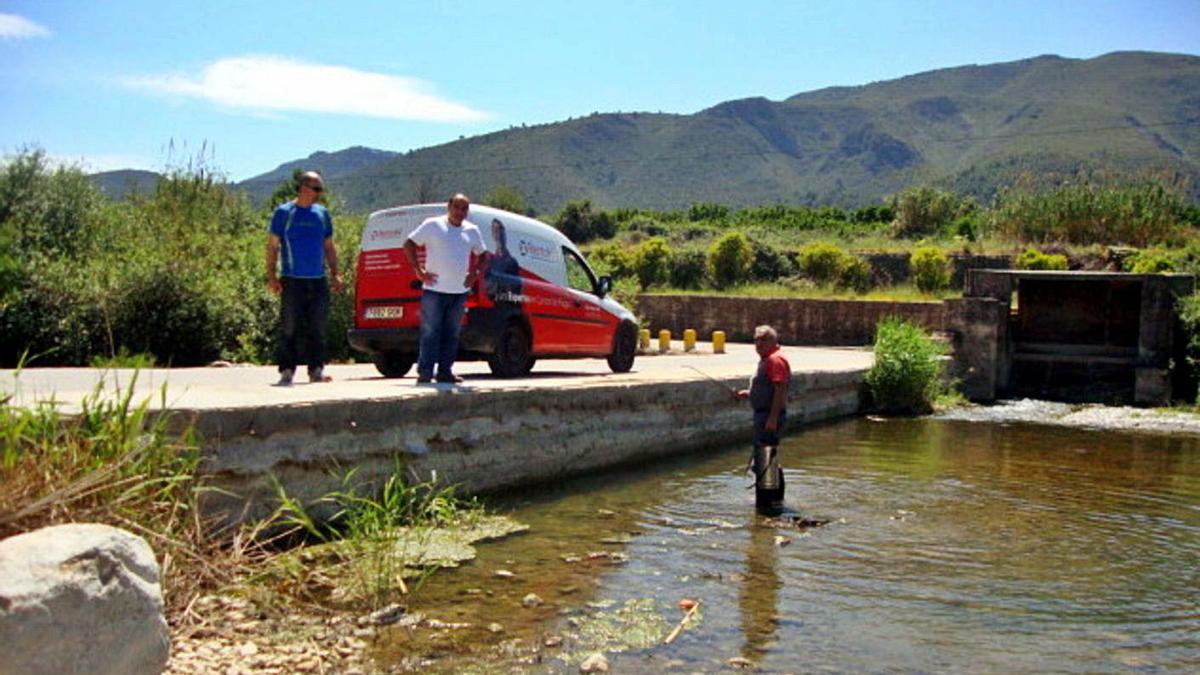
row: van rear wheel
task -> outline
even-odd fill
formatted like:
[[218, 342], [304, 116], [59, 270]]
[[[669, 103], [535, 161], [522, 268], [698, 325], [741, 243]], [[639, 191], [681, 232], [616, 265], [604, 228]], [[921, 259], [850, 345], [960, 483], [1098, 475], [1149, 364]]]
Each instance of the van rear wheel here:
[[488, 363], [492, 373], [496, 376], [506, 378], [517, 377], [527, 374], [535, 363], [531, 351], [531, 339], [527, 330], [520, 323], [510, 322], [505, 327], [496, 345], [495, 352], [488, 357]]
[[386, 378], [399, 378], [405, 376], [409, 371], [415, 362], [415, 356], [411, 354], [394, 352], [383, 352], [375, 355], [373, 360], [378, 371]]
[[613, 349], [607, 360], [612, 371], [616, 373], [623, 373], [631, 370], [637, 351], [637, 327], [631, 323], [624, 322], [618, 328], [613, 339]]

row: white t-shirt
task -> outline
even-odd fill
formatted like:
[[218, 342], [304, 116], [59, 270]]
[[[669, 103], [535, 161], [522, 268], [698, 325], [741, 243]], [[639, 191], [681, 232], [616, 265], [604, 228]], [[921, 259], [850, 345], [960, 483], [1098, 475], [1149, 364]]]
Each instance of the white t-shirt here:
[[481, 254], [488, 251], [478, 227], [464, 219], [459, 227], [450, 225], [446, 216], [428, 218], [410, 234], [408, 239], [425, 248], [425, 269], [437, 275], [437, 282], [424, 284], [424, 289], [444, 293], [462, 293], [469, 290], [463, 283], [468, 271], [471, 253]]

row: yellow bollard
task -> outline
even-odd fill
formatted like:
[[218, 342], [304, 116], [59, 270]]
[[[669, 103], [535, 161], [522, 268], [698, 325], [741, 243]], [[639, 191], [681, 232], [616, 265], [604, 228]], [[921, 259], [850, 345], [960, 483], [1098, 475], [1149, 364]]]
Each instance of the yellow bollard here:
[[662, 329], [659, 333], [659, 352], [668, 352], [670, 349], [671, 335], [670, 331], [666, 329]]
[[725, 339], [726, 337], [724, 331], [718, 331], [713, 331], [712, 338], [712, 348], [714, 354], [720, 354], [725, 353]]
[[648, 350], [650, 345], [650, 329], [639, 329], [638, 345], [640, 350]]
[[683, 336], [684, 348], [685, 353], [695, 350], [696, 332], [694, 329], [685, 329]]

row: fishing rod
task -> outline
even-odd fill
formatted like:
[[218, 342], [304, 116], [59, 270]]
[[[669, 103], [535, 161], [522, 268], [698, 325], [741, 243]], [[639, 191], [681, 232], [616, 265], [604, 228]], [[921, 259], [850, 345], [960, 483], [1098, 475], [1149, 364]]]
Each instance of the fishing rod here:
[[718, 380], [707, 373], [693, 366], [685, 365], [684, 367], [692, 370], [700, 374], [735, 397], [737, 396], [737, 389], [726, 384]]

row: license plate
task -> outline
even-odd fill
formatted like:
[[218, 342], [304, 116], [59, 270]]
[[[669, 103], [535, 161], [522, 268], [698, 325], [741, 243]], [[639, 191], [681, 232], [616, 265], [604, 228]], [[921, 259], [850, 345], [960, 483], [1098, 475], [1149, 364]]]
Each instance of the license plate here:
[[364, 319], [395, 319], [402, 318], [404, 314], [404, 306], [373, 306], [365, 308], [364, 315]]

